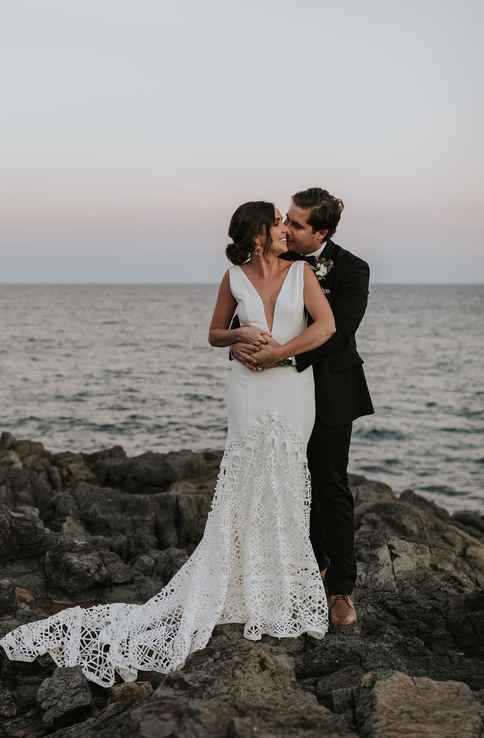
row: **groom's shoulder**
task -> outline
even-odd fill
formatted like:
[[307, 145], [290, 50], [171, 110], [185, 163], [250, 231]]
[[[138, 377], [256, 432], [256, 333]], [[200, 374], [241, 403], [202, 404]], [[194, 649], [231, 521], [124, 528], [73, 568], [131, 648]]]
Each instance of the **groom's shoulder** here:
[[369, 270], [368, 262], [352, 252], [348, 250], [333, 241], [331, 241], [334, 256], [339, 262], [347, 265], [350, 267], [359, 268], [365, 270]]

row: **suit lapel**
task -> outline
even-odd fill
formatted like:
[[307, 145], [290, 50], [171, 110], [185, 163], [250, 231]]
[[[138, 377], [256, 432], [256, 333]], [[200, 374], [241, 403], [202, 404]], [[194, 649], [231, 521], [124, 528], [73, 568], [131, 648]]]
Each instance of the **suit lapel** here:
[[[338, 246], [329, 238], [321, 254], [320, 259], [327, 263], [329, 262], [327, 275], [318, 278], [319, 283], [329, 302], [333, 302], [336, 284], [336, 259]], [[289, 261], [297, 261], [303, 259], [298, 253], [289, 251], [279, 257]]]
[[331, 239], [328, 239], [326, 244], [320, 256], [326, 259], [333, 259], [334, 257], [337, 246]]
[[327, 267], [327, 273], [323, 276], [319, 277], [316, 273], [320, 285], [325, 295], [330, 303], [333, 301], [335, 295], [336, 279], [336, 257], [337, 245], [329, 238], [320, 256], [321, 263]]

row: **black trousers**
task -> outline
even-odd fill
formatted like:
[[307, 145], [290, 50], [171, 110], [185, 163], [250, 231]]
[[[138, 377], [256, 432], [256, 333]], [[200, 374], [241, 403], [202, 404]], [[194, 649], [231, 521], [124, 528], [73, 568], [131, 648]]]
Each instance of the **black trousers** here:
[[310, 538], [320, 569], [330, 563], [325, 578], [325, 583], [328, 594], [351, 594], [356, 580], [357, 571], [354, 550], [354, 503], [352, 494], [349, 488], [347, 470], [352, 428], [352, 423], [336, 426], [325, 426], [317, 418], [308, 446], [308, 463], [311, 476], [312, 494], [312, 501], [310, 517]]

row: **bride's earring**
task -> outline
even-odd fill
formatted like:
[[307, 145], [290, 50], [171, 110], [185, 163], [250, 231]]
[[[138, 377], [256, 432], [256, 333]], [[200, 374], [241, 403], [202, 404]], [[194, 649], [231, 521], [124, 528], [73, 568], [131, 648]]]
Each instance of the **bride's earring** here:
[[262, 245], [256, 244], [253, 249], [252, 254], [252, 256], [254, 256], [258, 257], [262, 255], [263, 251]]

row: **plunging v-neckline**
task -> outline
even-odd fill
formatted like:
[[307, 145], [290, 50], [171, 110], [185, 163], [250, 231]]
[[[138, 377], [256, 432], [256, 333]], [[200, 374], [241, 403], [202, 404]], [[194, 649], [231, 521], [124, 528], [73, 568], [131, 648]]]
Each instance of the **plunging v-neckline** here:
[[269, 333], [273, 333], [272, 332], [274, 325], [279, 297], [284, 287], [288, 277], [289, 273], [296, 262], [292, 262], [287, 271], [282, 282], [276, 297], [274, 304], [274, 308], [272, 318], [272, 323], [270, 329], [269, 326], [264, 301], [261, 295], [240, 265], [238, 265], [240, 270], [254, 291], [257, 295], [261, 303], [267, 329]]

